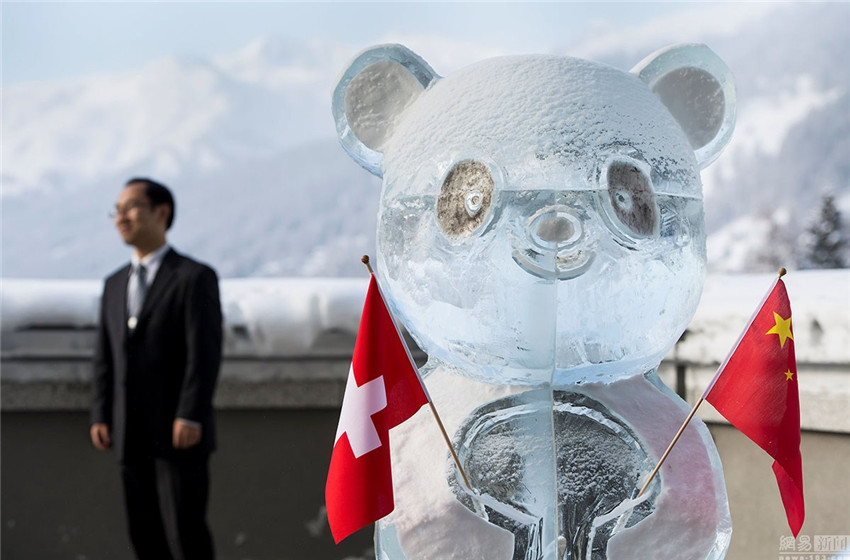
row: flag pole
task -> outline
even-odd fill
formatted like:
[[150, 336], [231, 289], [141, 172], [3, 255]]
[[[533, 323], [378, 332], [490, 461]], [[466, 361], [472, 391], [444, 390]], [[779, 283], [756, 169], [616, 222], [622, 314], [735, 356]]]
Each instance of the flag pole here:
[[[706, 390], [703, 395], [695, 404], [681, 426], [666, 450], [642, 487], [636, 498], [638, 498], [642, 496], [660, 469], [673, 447], [677, 442], [699, 407], [705, 399], [708, 390]], [[782, 266], [778, 271], [778, 276], [780, 279], [787, 274], [787, 270]], [[725, 365], [725, 361], [718, 370], [718, 373]], [[709, 390], [713, 383], [709, 386]]]
[[370, 275], [371, 275], [375, 274], [370, 264], [370, 259], [368, 255], [363, 255], [361, 258], [361, 262], [365, 265]]
[[[429, 406], [451, 455], [456, 467], [457, 468], [466, 487], [472, 490], [472, 487], [469, 482], [465, 472], [461, 465], [460, 461], [453, 446], [440, 417], [428, 393], [427, 393]], [[363, 255], [360, 260], [366, 267], [370, 275], [375, 275], [370, 263], [370, 259], [368, 255]]]

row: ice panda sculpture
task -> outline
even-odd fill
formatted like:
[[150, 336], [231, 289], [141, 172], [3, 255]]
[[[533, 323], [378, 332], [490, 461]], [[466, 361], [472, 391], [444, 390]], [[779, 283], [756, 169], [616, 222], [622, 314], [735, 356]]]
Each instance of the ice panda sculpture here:
[[421, 374], [456, 446], [470, 486], [461, 479], [426, 409], [391, 433], [396, 510], [377, 525], [376, 553], [380, 559], [703, 559], [724, 557], [732, 529], [719, 457], [704, 423], [693, 422], [642, 500], [632, 499], [686, 415], [688, 406], [661, 383], [655, 370], [691, 320], [701, 294], [706, 256], [700, 169], [712, 162], [729, 140], [734, 124], [736, 102], [732, 76], [724, 63], [704, 45], [686, 44], [659, 50], [627, 73], [602, 64], [561, 56], [513, 56], [487, 60], [440, 78], [422, 58], [401, 45], [379, 45], [358, 55], [343, 74], [333, 95], [333, 112], [342, 145], [355, 161], [383, 180], [378, 229], [377, 275], [394, 314], [430, 357]]

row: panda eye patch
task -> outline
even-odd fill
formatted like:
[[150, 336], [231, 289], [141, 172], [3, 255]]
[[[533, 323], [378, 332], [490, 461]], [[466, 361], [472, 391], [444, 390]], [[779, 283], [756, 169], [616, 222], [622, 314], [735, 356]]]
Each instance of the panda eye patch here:
[[611, 206], [619, 222], [631, 232], [640, 236], [651, 236], [657, 229], [657, 209], [653, 190], [649, 179], [643, 171], [632, 163], [620, 161], [615, 161], [610, 164], [607, 171], [608, 192]]
[[446, 175], [437, 202], [437, 216], [441, 229], [450, 237], [463, 237], [471, 234], [481, 226], [487, 216], [493, 194], [494, 180], [488, 166], [476, 160], [464, 160], [454, 165]]

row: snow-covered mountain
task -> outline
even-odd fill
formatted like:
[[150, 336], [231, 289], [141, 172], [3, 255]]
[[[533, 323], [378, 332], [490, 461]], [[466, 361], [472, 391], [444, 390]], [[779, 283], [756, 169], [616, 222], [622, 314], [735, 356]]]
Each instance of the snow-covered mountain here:
[[[736, 76], [738, 107], [736, 130], [724, 153], [703, 173], [710, 268], [720, 271], [760, 271], [773, 269], [780, 263], [793, 266], [800, 259], [804, 232], [810, 220], [814, 219], [825, 194], [833, 194], [843, 215], [845, 228], [850, 224], [850, 63], [850, 6], [846, 3], [731, 3], [720, 7], [709, 5], [647, 25], [631, 34], [618, 30], [600, 30], [576, 44], [575, 53], [624, 68], [653, 49], [674, 42], [705, 42], [726, 61]], [[850, 251], [843, 260], [850, 264]]]
[[[363, 275], [359, 254], [373, 252], [379, 181], [356, 166], [337, 145], [330, 113], [330, 92], [343, 65], [362, 47], [321, 40], [293, 43], [265, 37], [230, 55], [208, 60], [171, 57], [132, 72], [81, 78], [69, 81], [13, 85], [3, 89], [2, 192], [2, 276], [75, 278], [103, 276], [128, 257], [106, 216], [126, 178], [137, 175], [153, 176], [174, 188], [179, 206], [171, 241], [182, 250], [214, 264], [223, 276]], [[584, 36], [551, 48], [555, 52], [596, 59], [627, 70], [655, 49], [679, 41], [707, 42], [731, 67], [738, 81], [738, 126], [728, 150], [704, 174], [710, 264], [716, 270], [756, 270], [771, 266], [777, 257], [792, 265], [799, 236], [827, 191], [833, 193], [847, 224], [850, 215], [850, 4], [717, 4], [633, 29], [594, 27]], [[498, 47], [418, 36], [386, 38], [408, 44], [443, 74], [476, 60], [504, 52]]]

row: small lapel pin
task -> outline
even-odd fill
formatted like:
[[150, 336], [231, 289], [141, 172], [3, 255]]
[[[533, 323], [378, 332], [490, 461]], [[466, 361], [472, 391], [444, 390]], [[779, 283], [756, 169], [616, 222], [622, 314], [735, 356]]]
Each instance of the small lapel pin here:
[[137, 317], [133, 316], [132, 316], [128, 319], [127, 324], [128, 328], [132, 330], [136, 328], [138, 321]]

